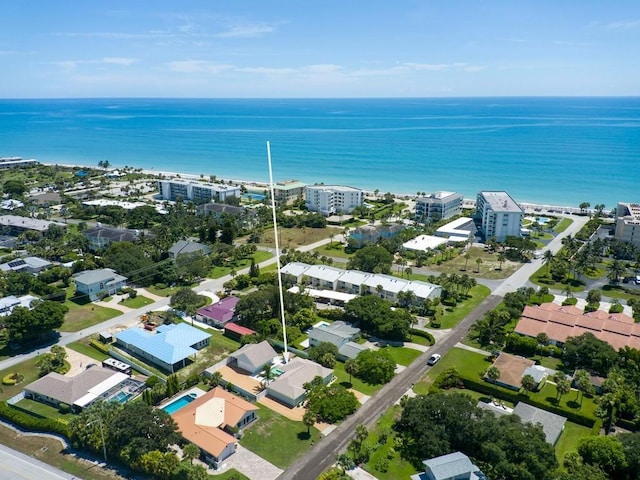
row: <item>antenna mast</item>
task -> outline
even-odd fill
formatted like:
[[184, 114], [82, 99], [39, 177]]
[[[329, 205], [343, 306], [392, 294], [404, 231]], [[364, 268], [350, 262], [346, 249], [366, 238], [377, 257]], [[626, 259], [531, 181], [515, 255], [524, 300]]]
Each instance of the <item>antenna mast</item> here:
[[281, 318], [283, 333], [283, 339], [284, 349], [283, 354], [284, 362], [288, 363], [288, 351], [284, 302], [283, 289], [281, 273], [279, 243], [275, 201], [273, 176], [272, 171], [272, 165], [270, 147], [270, 141], [266, 142], [268, 161], [269, 175], [272, 215], [274, 232], [275, 250], [277, 271]]

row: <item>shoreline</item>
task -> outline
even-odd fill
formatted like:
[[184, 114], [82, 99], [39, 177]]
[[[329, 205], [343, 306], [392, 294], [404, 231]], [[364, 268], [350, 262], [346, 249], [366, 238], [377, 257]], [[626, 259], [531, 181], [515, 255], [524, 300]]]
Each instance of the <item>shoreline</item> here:
[[[565, 214], [566, 211], [573, 215], [582, 211], [577, 207], [557, 205], [553, 205], [546, 203], [520, 202], [515, 202], [527, 213], [528, 210], [535, 211], [532, 213], [540, 213], [545, 212]], [[129, 168], [136, 170], [143, 174], [153, 176], [157, 176], [161, 175], [170, 179], [175, 178], [196, 181], [202, 181], [209, 183], [207, 177], [201, 177], [200, 175], [169, 171], [138, 168], [129, 165]], [[239, 185], [250, 186], [262, 189], [269, 189], [269, 184], [265, 182], [250, 180], [219, 178], [216, 176], [217, 181]], [[38, 161], [41, 165], [58, 166], [72, 168], [100, 169], [101, 168], [84, 164], [61, 163], [55, 162], [42, 162]], [[397, 198], [414, 200], [419, 197], [414, 193], [409, 193], [389, 192]], [[463, 198], [463, 208], [475, 208], [476, 198]], [[374, 197], [376, 191], [361, 189], [365, 194], [366, 197]], [[121, 170], [124, 168], [116, 167], [111, 167], [107, 170]], [[377, 196], [383, 196], [386, 192], [379, 191]], [[535, 212], [536, 209], [541, 209], [541, 212]]]

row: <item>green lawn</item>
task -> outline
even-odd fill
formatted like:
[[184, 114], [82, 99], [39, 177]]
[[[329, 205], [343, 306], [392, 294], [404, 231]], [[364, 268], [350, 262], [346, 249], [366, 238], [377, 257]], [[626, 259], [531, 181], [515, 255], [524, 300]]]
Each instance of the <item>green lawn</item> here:
[[24, 380], [20, 383], [16, 385], [0, 385], [0, 400], [7, 400], [23, 390], [25, 386], [31, 383], [39, 378], [39, 369], [34, 365], [37, 359], [37, 355], [36, 357], [29, 359], [9, 368], [0, 371], [0, 379], [11, 373], [18, 373], [24, 377]]
[[214, 475], [208, 475], [208, 480], [250, 480], [250, 479], [238, 471], [234, 469], [229, 469], [223, 473]]
[[308, 436], [307, 427], [301, 422], [292, 421], [262, 405], [256, 404], [259, 408], [258, 415], [259, 419], [246, 429], [242, 438], [240, 444], [268, 461], [281, 468], [286, 468], [312, 446], [321, 436], [318, 430], [312, 427]]
[[337, 378], [337, 382], [346, 387], [351, 388], [360, 392], [366, 395], [372, 395], [384, 385], [371, 385], [363, 382], [359, 379], [354, 376], [350, 385], [349, 380], [349, 374], [346, 373], [344, 369], [344, 364], [341, 362], [337, 362], [333, 368], [334, 370], [334, 374]]
[[[246, 268], [249, 268], [251, 264], [251, 258], [247, 258], [238, 261], [234, 265], [218, 266], [214, 266], [210, 271], [206, 277], [216, 279], [229, 274], [233, 270], [237, 273]], [[255, 261], [257, 265], [260, 263], [271, 258], [272, 254], [269, 252], [257, 250], [252, 257]]]
[[[535, 284], [541, 286], [545, 286], [551, 289], [559, 290], [561, 291], [566, 289], [567, 283], [556, 282], [550, 283], [545, 283], [539, 280], [540, 278], [547, 274], [549, 269], [548, 265], [543, 265], [528, 279]], [[572, 279], [569, 283], [572, 292], [578, 292], [584, 290], [584, 283], [578, 280]]]
[[[454, 273], [458, 274], [465, 273], [471, 277], [475, 277], [491, 279], [503, 279], [509, 277], [523, 265], [521, 263], [508, 261], [502, 262], [502, 269], [498, 257], [498, 253], [491, 253], [479, 247], [472, 247], [467, 250], [470, 256], [469, 260], [465, 259], [464, 255], [460, 255], [450, 260], [442, 262], [440, 265], [433, 264], [428, 267], [440, 273], [445, 273], [449, 274]], [[477, 258], [482, 259], [478, 270]]]
[[25, 410], [37, 417], [55, 419], [65, 419], [67, 420], [72, 418], [74, 414], [68, 413], [64, 414], [52, 406], [28, 399], [24, 399], [17, 402], [16, 406], [23, 410]]
[[[370, 430], [369, 435], [365, 443], [373, 449], [372, 453], [369, 460], [363, 467], [377, 478], [381, 480], [387, 480], [406, 479], [417, 472], [413, 466], [408, 462], [401, 458], [395, 447], [395, 433], [392, 428], [396, 418], [398, 418], [401, 412], [401, 407], [397, 406], [391, 406], [380, 418], [374, 427]], [[386, 441], [381, 441], [381, 434], [387, 435]]]
[[153, 299], [143, 296], [139, 295], [134, 298], [127, 298], [119, 302], [119, 304], [123, 305], [130, 308], [135, 309], [141, 308], [147, 305], [154, 303]]
[[602, 288], [602, 295], [607, 297], [614, 298], [621, 300], [628, 300], [632, 298], [636, 299], [640, 299], [640, 294], [637, 290], [633, 290], [627, 289], [621, 285], [604, 285]]
[[348, 259], [354, 255], [344, 252], [344, 245], [336, 241], [333, 242], [314, 249], [314, 252], [318, 252], [319, 256], [336, 257]]
[[568, 218], [562, 218], [556, 225], [553, 230], [554, 230], [554, 232], [558, 234], [564, 232], [573, 222], [574, 221]]
[[145, 290], [155, 295], [166, 297], [168, 297], [174, 294], [180, 287], [172, 287], [158, 288], [155, 286], [147, 286], [149, 287], [145, 287]]
[[422, 354], [422, 352], [417, 350], [405, 347], [397, 347], [389, 346], [384, 348], [389, 354], [396, 364], [407, 366], [411, 364], [416, 358]]
[[67, 300], [64, 303], [69, 309], [64, 318], [64, 322], [60, 330], [64, 332], [75, 332], [103, 322], [122, 314], [119, 310], [100, 306], [90, 303], [83, 303], [85, 299], [77, 299], [72, 296], [76, 293], [71, 286], [68, 290]]
[[491, 290], [487, 287], [483, 285], [477, 285], [471, 289], [470, 293], [471, 297], [458, 304], [450, 313], [446, 307], [445, 309], [441, 324], [441, 328], [444, 329], [452, 328], [460, 322], [465, 317], [491, 293]]
[[475, 378], [480, 378], [480, 375], [491, 365], [487, 357], [478, 353], [459, 348], [452, 348], [419, 382], [415, 384], [414, 391], [419, 394], [427, 394], [429, 386], [442, 371], [449, 368], [455, 368], [463, 375]]
[[430, 341], [426, 338], [418, 335], [411, 334], [409, 339], [408, 342], [423, 345], [428, 347], [432, 345]]
[[89, 338], [83, 338], [85, 339], [68, 344], [67, 347], [77, 352], [90, 357], [100, 362], [110, 357], [97, 349], [89, 345]]
[[565, 424], [564, 429], [555, 446], [556, 458], [561, 466], [566, 454], [572, 451], [576, 451], [580, 440], [589, 436], [593, 435], [592, 429], [567, 421]]
[[[195, 361], [179, 371], [179, 376], [184, 379], [191, 373], [195, 372], [199, 372], [214, 364], [239, 348], [240, 348], [240, 343], [225, 336], [221, 332], [208, 329], [207, 330], [201, 329], [211, 335], [210, 340], [210, 345], [199, 351], [196, 355]], [[183, 322], [188, 324], [190, 322]], [[196, 325], [194, 328], [198, 328]]]

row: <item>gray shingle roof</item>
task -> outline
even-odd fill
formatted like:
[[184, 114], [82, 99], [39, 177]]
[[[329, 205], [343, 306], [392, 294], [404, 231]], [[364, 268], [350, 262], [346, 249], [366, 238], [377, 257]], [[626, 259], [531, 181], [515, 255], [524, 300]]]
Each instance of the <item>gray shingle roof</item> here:
[[259, 367], [268, 363], [272, 362], [277, 353], [267, 341], [263, 341], [257, 344], [247, 344], [229, 356], [235, 358], [243, 362], [248, 363], [253, 366], [254, 370]]
[[83, 396], [86, 395], [89, 390], [117, 373], [110, 369], [97, 366], [85, 370], [77, 375], [72, 377], [64, 376], [57, 373], [53, 372], [37, 380], [29, 385], [26, 390], [53, 398], [68, 405], [72, 405]]
[[104, 268], [106, 269], [91, 270], [83, 271], [73, 276], [75, 282], [87, 285], [90, 285], [99, 282], [104, 282], [106, 283], [118, 281], [126, 281], [127, 278], [116, 273], [113, 269]]
[[200, 252], [207, 256], [210, 252], [210, 248], [206, 245], [195, 242], [184, 240], [179, 240], [168, 250], [169, 254], [175, 257], [181, 254], [184, 254]]
[[562, 432], [566, 419], [565, 417], [546, 411], [520, 401], [514, 408], [513, 413], [521, 418], [522, 421], [534, 424], [540, 424], [544, 432], [547, 442], [554, 445]]

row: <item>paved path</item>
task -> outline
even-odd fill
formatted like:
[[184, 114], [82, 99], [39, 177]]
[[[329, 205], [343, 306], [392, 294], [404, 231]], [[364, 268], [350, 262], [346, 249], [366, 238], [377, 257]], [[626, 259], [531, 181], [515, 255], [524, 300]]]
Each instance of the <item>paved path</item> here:
[[69, 480], [76, 478], [72, 475], [67, 473], [45, 463], [22, 453], [0, 444], [0, 480]]
[[[277, 467], [238, 444], [236, 452], [224, 461], [225, 468], [218, 473], [223, 473], [232, 467], [248, 477], [252, 480], [274, 480], [281, 474], [283, 470]], [[282, 445], [281, 448], [286, 448], [286, 445]]]
[[470, 346], [460, 342], [459, 342], [454, 346], [457, 348], [463, 349], [477, 353], [478, 353], [485, 356], [489, 356], [492, 354], [491, 353], [481, 349]]

